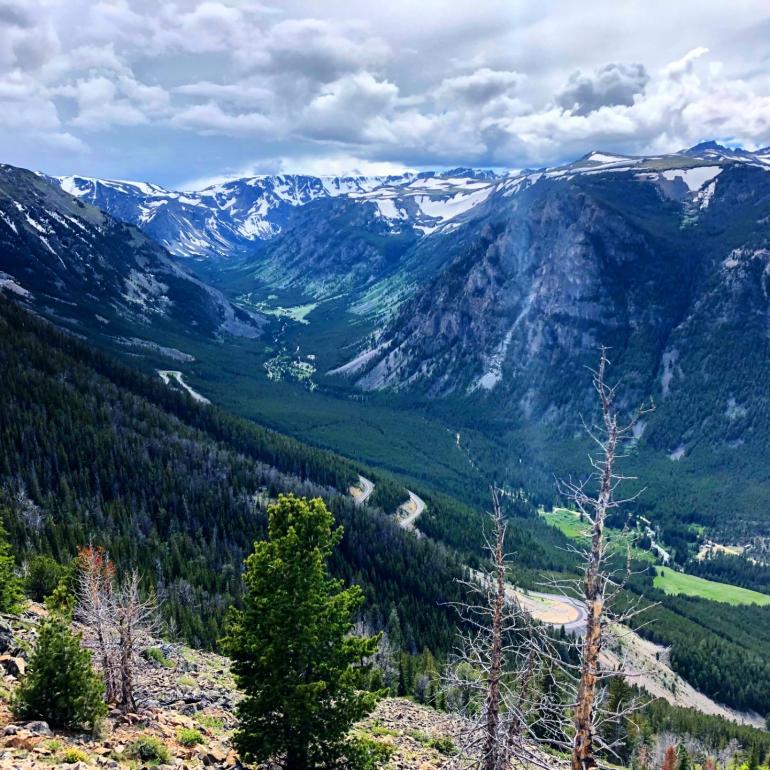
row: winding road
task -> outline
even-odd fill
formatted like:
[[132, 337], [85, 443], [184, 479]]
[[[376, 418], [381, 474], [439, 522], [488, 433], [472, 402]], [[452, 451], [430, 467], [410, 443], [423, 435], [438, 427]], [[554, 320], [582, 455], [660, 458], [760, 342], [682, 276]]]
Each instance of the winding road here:
[[375, 484], [361, 475], [358, 476], [358, 485], [349, 487], [349, 492], [354, 499], [354, 503], [358, 506], [363, 505], [373, 493]]
[[[507, 583], [506, 588], [507, 596], [510, 601], [516, 601], [535, 619], [542, 623], [558, 628], [563, 626], [566, 632], [575, 636], [582, 636], [585, 632], [587, 617], [587, 609], [582, 601], [559, 594], [554, 594], [520, 589]], [[489, 578], [477, 570], [471, 570], [472, 579], [482, 584]]]
[[414, 525], [415, 520], [422, 514], [426, 507], [425, 502], [417, 495], [408, 489], [409, 500], [404, 503], [398, 508], [397, 513], [398, 522], [401, 527], [413, 533], [418, 537], [422, 537], [422, 534]]
[[585, 632], [587, 617], [587, 610], [585, 604], [580, 600], [562, 595], [531, 591], [525, 591], [511, 587], [509, 591], [513, 592], [522, 606], [529, 612], [532, 617], [539, 621], [557, 628], [563, 626], [567, 633], [577, 636], [582, 636]]

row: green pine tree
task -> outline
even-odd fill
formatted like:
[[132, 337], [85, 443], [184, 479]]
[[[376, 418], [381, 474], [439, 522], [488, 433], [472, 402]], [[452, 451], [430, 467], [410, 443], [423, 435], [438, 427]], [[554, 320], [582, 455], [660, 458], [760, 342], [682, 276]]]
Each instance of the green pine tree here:
[[16, 573], [16, 567], [2, 519], [2, 512], [0, 509], [0, 613], [13, 613], [18, 610], [23, 597], [21, 582]]
[[100, 678], [93, 668], [90, 651], [82, 648], [80, 636], [71, 631], [68, 618], [61, 614], [52, 614], [41, 625], [36, 646], [28, 665], [26, 674], [14, 696], [13, 709], [17, 717], [25, 719], [43, 719], [53, 726], [71, 729], [92, 728], [106, 713], [107, 709], [104, 701], [104, 686]]
[[367, 669], [363, 662], [377, 649], [378, 637], [364, 638], [351, 636], [354, 614], [364, 599], [358, 585], [344, 590], [340, 581], [330, 578], [327, 561], [343, 535], [321, 499], [308, 500], [284, 494], [269, 509], [268, 539], [255, 544], [254, 552], [246, 559], [244, 610], [232, 613], [223, 647], [232, 659], [235, 676], [245, 696], [238, 708], [240, 727], [234, 739], [242, 759], [250, 763], [278, 759], [287, 770], [309, 770], [356, 763], [350, 758], [360, 754], [348, 736], [350, 726], [373, 710], [378, 695], [360, 689]]
[[760, 763], [759, 751], [759, 747], [756, 740], [752, 745], [747, 764], [748, 770], [758, 770]]
[[677, 761], [676, 770], [691, 770], [691, 764], [688, 752], [686, 748], [683, 744], [679, 744], [677, 751]]

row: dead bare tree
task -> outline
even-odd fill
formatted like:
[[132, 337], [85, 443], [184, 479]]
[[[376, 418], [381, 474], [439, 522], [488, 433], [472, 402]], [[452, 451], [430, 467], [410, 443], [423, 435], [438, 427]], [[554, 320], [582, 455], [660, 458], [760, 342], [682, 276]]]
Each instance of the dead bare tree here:
[[140, 576], [134, 570], [114, 592], [111, 607], [116, 631], [118, 684], [121, 705], [126, 710], [134, 710], [136, 706], [134, 693], [135, 673], [139, 664], [139, 655], [142, 649], [149, 645], [160, 627], [157, 603], [154, 594], [143, 599], [140, 590]]
[[126, 710], [134, 710], [136, 706], [134, 692], [137, 673], [140, 664], [139, 655], [161, 628], [155, 595], [143, 598], [141, 592], [141, 583], [138, 573], [134, 570], [122, 583], [115, 585], [115, 570], [106, 553], [101, 549], [89, 547], [80, 551], [77, 593], [76, 617], [83, 626], [86, 644], [94, 650], [104, 678], [107, 702], [117, 704]]
[[75, 617], [85, 627], [85, 643], [93, 649], [101, 670], [105, 685], [105, 698], [108, 703], [115, 703], [118, 697], [114, 661], [114, 625], [112, 612], [113, 596], [114, 567], [107, 553], [102, 549], [90, 546], [79, 551], [77, 563], [78, 564]]
[[[627, 547], [625, 575], [618, 580], [617, 571], [607, 568], [608, 551], [605, 536], [605, 524], [608, 513], [633, 501], [639, 493], [624, 499], [618, 496], [618, 488], [623, 482], [632, 478], [617, 473], [616, 462], [624, 456], [624, 446], [633, 436], [634, 427], [642, 416], [652, 410], [653, 406], [641, 407], [628, 422], [621, 424], [616, 403], [616, 386], [608, 386], [606, 378], [609, 362], [606, 348], [602, 348], [598, 368], [593, 371], [593, 386], [601, 406], [601, 419], [597, 427], [586, 427], [587, 433], [598, 447], [598, 453], [589, 456], [592, 472], [587, 480], [577, 483], [566, 481], [560, 482], [560, 491], [571, 500], [590, 524], [590, 543], [584, 554], [585, 566], [581, 588], [587, 611], [585, 635], [580, 646], [579, 680], [573, 714], [574, 736], [571, 749], [571, 770], [589, 770], [597, 765], [596, 754], [598, 748], [612, 748], [601, 744], [600, 725], [608, 719], [622, 719], [634, 710], [634, 704], [624, 705], [622, 714], [606, 715], [599, 706], [603, 696], [598, 685], [603, 677], [600, 667], [600, 655], [602, 651], [609, 617], [608, 608], [625, 585], [631, 570], [630, 543]], [[613, 619], [616, 623], [626, 622], [640, 610], [635, 606]]]
[[516, 592], [506, 581], [505, 522], [497, 490], [492, 489], [492, 534], [486, 543], [493, 567], [487, 572], [474, 572], [465, 584], [471, 597], [479, 599], [455, 605], [461, 619], [460, 639], [457, 650], [447, 670], [445, 687], [450, 691], [465, 693], [461, 710], [468, 719], [468, 728], [460, 738], [464, 750], [455, 763], [484, 770], [506, 770], [511, 767], [550, 768], [553, 762], [540, 748], [543, 723], [554, 715], [538, 710], [537, 682], [547, 666], [553, 666], [558, 657], [545, 629], [535, 623], [521, 605]]

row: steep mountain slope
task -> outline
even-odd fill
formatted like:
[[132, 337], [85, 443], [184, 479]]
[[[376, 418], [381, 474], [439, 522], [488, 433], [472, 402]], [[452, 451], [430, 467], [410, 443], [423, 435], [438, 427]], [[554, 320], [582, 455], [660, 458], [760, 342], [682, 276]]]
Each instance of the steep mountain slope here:
[[[744, 152], [706, 143], [677, 154], [642, 158], [595, 152], [562, 167], [498, 176], [463, 170], [386, 179], [324, 181], [298, 177], [245, 179], [195, 194], [195, 205], [158, 189], [121, 183], [77, 183], [85, 197], [97, 196], [116, 213], [129, 198], [135, 202], [125, 215], [147, 230], [178, 205], [201, 211], [205, 226], [184, 219], [191, 234], [210, 244], [214, 226], [253, 224], [216, 252], [236, 258], [190, 261], [201, 274], [228, 293], [241, 308], [276, 315], [263, 360], [255, 360], [248, 376], [295, 379], [323, 392], [322, 400], [343, 396], [339, 409], [362, 397], [397, 411], [405, 406], [445, 424], [474, 467], [549, 501], [553, 495], [552, 473], [578, 472], [584, 446], [573, 441], [580, 415], [593, 405], [587, 371], [602, 343], [612, 348], [613, 371], [621, 378], [627, 407], [653, 396], [659, 408], [638, 427], [639, 465], [652, 488], [645, 501], [675, 550], [698, 538], [691, 527], [705, 525], [732, 541], [769, 531], [770, 492], [761, 459], [770, 449], [770, 415], [765, 393], [769, 370], [766, 225], [770, 218], [770, 151]], [[168, 243], [182, 243], [180, 221], [174, 234], [162, 236]], [[379, 424], [366, 440], [379, 446]], [[243, 379], [246, 400], [258, 391]], [[148, 210], [157, 195], [168, 201]]]
[[451, 555], [428, 540], [415, 540], [376, 508], [355, 505], [347, 490], [359, 473], [356, 465], [195, 401], [96, 352], [0, 295], [0, 512], [20, 561], [45, 552], [66, 563], [80, 546], [91, 543], [107, 547], [119, 570], [138, 566], [164, 600], [164, 612], [191, 643], [210, 646], [218, 639], [225, 610], [241, 594], [240, 569], [243, 558], [264, 530], [266, 505], [281, 491], [325, 498], [346, 531], [333, 563], [336, 575], [360, 583], [367, 594], [367, 609], [379, 629], [394, 607], [417, 649], [447, 650], [452, 643], [454, 616], [446, 601], [458, 595], [461, 568]]
[[[696, 319], [716, 302], [725, 302], [733, 309], [722, 308], [722, 317], [755, 317], [765, 312], [756, 269], [751, 292], [747, 270], [738, 267], [749, 258], [761, 260], [762, 226], [769, 211], [770, 175], [755, 164], [699, 160], [697, 165], [689, 158], [666, 158], [666, 166], [682, 163], [683, 169], [661, 168], [662, 160], [644, 162], [616, 160], [577, 170], [573, 167], [503, 182], [470, 224], [475, 236], [465, 238], [467, 247], [408, 304], [385, 331], [376, 356], [368, 357], [366, 374], [357, 381], [362, 388], [420, 386], [432, 395], [496, 390], [515, 394], [526, 411], [544, 412], [559, 401], [558, 393], [547, 390], [530, 391], [526, 384], [538, 372], [573, 377], [600, 343], [611, 346], [623, 357], [636, 352], [644, 357], [633, 370], [634, 384], [647, 393], [652, 389], [649, 378], [674, 354], [660, 347], [689, 316], [701, 332], [713, 319]], [[726, 270], [740, 268], [729, 279]], [[735, 292], [751, 295], [738, 299]]]
[[[690, 154], [645, 160], [608, 158], [503, 181], [465, 227], [442, 236], [442, 247], [462, 234], [464, 245], [443, 270], [402, 305], [378, 337], [336, 372], [366, 391], [398, 391], [443, 410], [457, 428], [477, 429], [501, 443], [501, 452], [490, 469], [513, 474], [516, 481], [532, 489], [536, 478], [513, 467], [523, 457], [559, 472], [579, 470], [571, 440], [592, 403], [587, 367], [595, 362], [599, 345], [610, 346], [614, 375], [622, 380], [626, 408], [653, 397], [658, 409], [640, 425], [638, 439], [653, 502], [648, 503], [659, 516], [716, 527], [732, 539], [770, 532], [766, 511], [770, 496], [760, 458], [766, 455], [770, 421], [766, 387], [770, 371], [770, 272], [766, 226], [770, 216], [770, 177], [765, 154], [715, 157], [710, 146], [706, 156]], [[419, 244], [427, 249], [435, 235]]]
[[215, 338], [225, 333], [253, 337], [259, 333], [261, 319], [234, 308], [222, 294], [181, 269], [161, 247], [134, 228], [68, 194], [42, 176], [10, 166], [0, 166], [0, 282], [28, 305], [57, 319], [103, 329], [112, 333], [128, 333], [148, 327], [184, 330], [192, 334]]

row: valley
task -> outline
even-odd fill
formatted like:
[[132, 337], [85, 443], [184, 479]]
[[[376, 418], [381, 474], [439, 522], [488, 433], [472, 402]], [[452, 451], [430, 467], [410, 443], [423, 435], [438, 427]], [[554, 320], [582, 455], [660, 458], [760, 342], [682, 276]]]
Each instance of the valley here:
[[[222, 467], [241, 468], [238, 492], [215, 491], [227, 504], [215, 531], [215, 551], [204, 554], [193, 533], [209, 513], [180, 537], [173, 522], [191, 515], [174, 494], [164, 498], [175, 514], [146, 505], [140, 526], [143, 560], [160, 559], [162, 538], [171, 536], [175, 553], [160, 582], [170, 592], [172, 612], [193, 642], [210, 645], [222, 621], [222, 605], [239, 599], [235, 567], [277, 491], [294, 488], [329, 499], [352, 530], [349, 548], [335, 566], [338, 574], [362, 582], [374, 607], [367, 621], [380, 631], [393, 611], [413, 636], [410, 661], [424, 648], [443, 659], [450, 650], [452, 621], [437, 605], [451, 591], [445, 583], [485, 559], [483, 518], [491, 482], [505, 491], [513, 576], [521, 603], [542, 623], [580, 635], [587, 615], [580, 601], [541, 591], [544, 578], [574, 579], [581, 571], [569, 543], [584, 543], [583, 527], [556, 492], [553, 476], [585, 475], [588, 444], [578, 428], [589, 397], [584, 371], [600, 342], [613, 344], [613, 370], [624, 384], [624, 412], [651, 397], [657, 409], [640, 422], [629, 461], [629, 520], [611, 520], [607, 531], [612, 553], [630, 551], [637, 569], [627, 595], [651, 604], [655, 623], [617, 633], [604, 661], [610, 668], [622, 660], [636, 670], [636, 683], [671, 704], [759, 726], [768, 702], [770, 601], [762, 565], [747, 561], [751, 542], [769, 536], [770, 494], [761, 472], [769, 419], [761, 385], [770, 360], [757, 318], [767, 311], [762, 288], [766, 253], [755, 224], [765, 216], [768, 155], [739, 158], [709, 146], [655, 159], [592, 154], [560, 168], [507, 176], [466, 169], [394, 179], [320, 180], [307, 177], [245, 180], [195, 196], [124, 182], [50, 179], [4, 166], [0, 234], [10, 246], [2, 262], [2, 295], [129, 367], [137, 380], [101, 362], [96, 369], [117, 388], [128, 383], [147, 410], [171, 410], [199, 448], [218, 441], [230, 449]], [[72, 542], [89, 526], [41, 469], [23, 483], [31, 505], [68, 507], [67, 530], [49, 522], [45, 540]], [[713, 556], [728, 558], [735, 585], [692, 573], [717, 567]], [[395, 578], [382, 553], [409, 552], [406, 573]], [[186, 584], [202, 604], [214, 602], [203, 620], [183, 605]], [[428, 593], [420, 586], [421, 558], [440, 564]], [[747, 325], [758, 335], [735, 345], [730, 333]], [[21, 230], [33, 250], [23, 258], [15, 238]], [[372, 526], [384, 552], [363, 546]], [[126, 515], [120, 494], [110, 505], [111, 517]], [[190, 472], [204, 490], [205, 463]], [[100, 254], [99, 260], [80, 259], [86, 244]], [[723, 671], [732, 672], [729, 691], [720, 684]], [[746, 369], [746, 348], [760, 364]], [[737, 543], [729, 549], [709, 546], [711, 541]], [[718, 380], [707, 374], [711, 366], [726, 374]], [[81, 261], [73, 271], [63, 256]], [[13, 536], [25, 543], [20, 523]]]
[[770, 770], [770, 76], [770, 6], [761, 2], [533, 2], [245, 2], [241, 0], [0, 0], [0, 770], [695, 770]]

